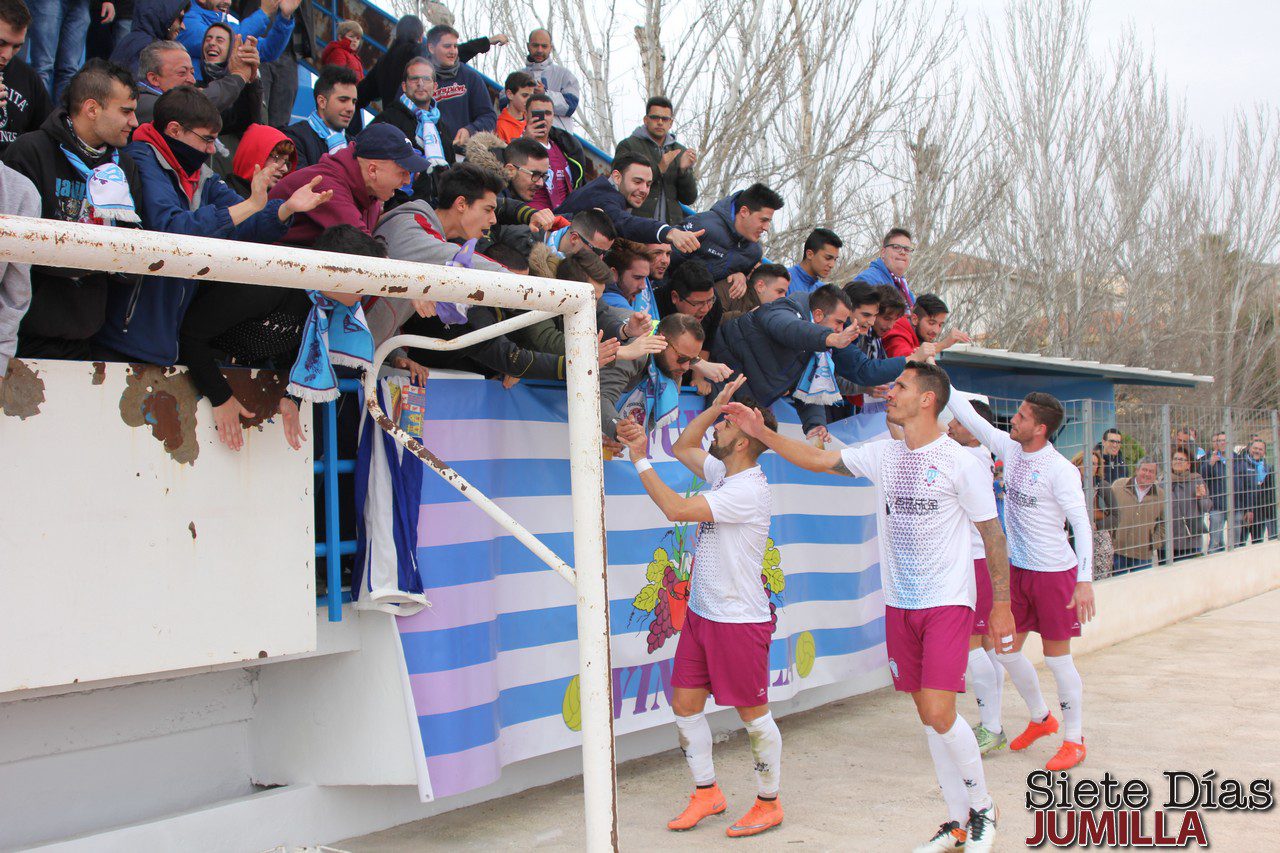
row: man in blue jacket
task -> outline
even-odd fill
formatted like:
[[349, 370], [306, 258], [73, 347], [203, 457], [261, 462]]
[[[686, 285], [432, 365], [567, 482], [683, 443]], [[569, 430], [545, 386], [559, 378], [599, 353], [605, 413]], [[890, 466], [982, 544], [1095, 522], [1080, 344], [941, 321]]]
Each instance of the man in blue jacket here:
[[[177, 234], [271, 243], [284, 236], [293, 213], [310, 211], [327, 201], [331, 193], [314, 193], [312, 184], [300, 188], [286, 200], [267, 201], [273, 171], [262, 169], [253, 180], [251, 197], [245, 200], [227, 187], [208, 165], [221, 127], [221, 116], [209, 100], [193, 86], [178, 86], [156, 100], [153, 122], [139, 126], [125, 152], [136, 163], [141, 180], [140, 216], [145, 229]], [[196, 289], [196, 282], [163, 276], [146, 276], [134, 285], [113, 284], [107, 296], [106, 321], [94, 340], [98, 358], [170, 365], [178, 359], [178, 330]]]
[[775, 212], [784, 206], [782, 197], [764, 184], [756, 183], [717, 202], [710, 210], [693, 215], [680, 227], [702, 235], [701, 244], [694, 253], [677, 246], [672, 261], [673, 269], [692, 257], [702, 261], [717, 282], [726, 282], [728, 300], [724, 310], [747, 310], [753, 306], [735, 304], [747, 294], [747, 276], [762, 259], [760, 241], [771, 225]]
[[789, 268], [790, 282], [788, 293], [808, 293], [828, 283], [824, 280], [829, 277], [838, 261], [843, 242], [835, 232], [826, 228], [815, 228], [805, 241], [801, 263]]
[[1200, 464], [1200, 473], [1208, 488], [1209, 496], [1212, 501], [1212, 508], [1209, 513], [1209, 553], [1215, 553], [1224, 548], [1224, 530], [1228, 529], [1227, 520], [1227, 477], [1229, 454], [1227, 447], [1227, 435], [1221, 431], [1214, 434], [1212, 438], [1211, 450], [1208, 455]]
[[677, 253], [692, 253], [698, 251], [703, 231], [676, 228], [664, 222], [639, 216], [634, 213], [647, 197], [653, 180], [652, 169], [646, 159], [629, 153], [613, 161], [611, 173], [594, 179], [569, 195], [554, 212], [568, 218], [587, 209], [599, 209], [609, 216], [621, 238], [642, 244], [669, 243], [673, 246], [673, 262]]
[[1266, 443], [1260, 439], [1253, 439], [1245, 450], [1236, 455], [1233, 467], [1234, 490], [1233, 527], [1233, 543], [1236, 547], [1243, 546], [1251, 535], [1255, 543], [1261, 540], [1261, 528], [1259, 524], [1259, 516], [1268, 505], [1274, 503], [1276, 497], [1264, 488], [1270, 470], [1265, 461]]
[[195, 0], [188, 9], [183, 19], [183, 28], [176, 38], [191, 55], [198, 80], [202, 78], [202, 47], [205, 34], [211, 24], [220, 23], [229, 26], [235, 34], [243, 38], [256, 37], [259, 56], [263, 64], [274, 62], [282, 55], [292, 36], [295, 24], [293, 17], [302, 0], [267, 0], [260, 9], [241, 21], [229, 13], [232, 0]]
[[453, 146], [462, 146], [475, 133], [495, 130], [497, 115], [484, 78], [468, 65], [459, 61], [458, 32], [448, 25], [436, 25], [426, 32], [425, 41], [428, 54], [436, 73], [435, 100], [443, 123], [457, 130], [452, 140]]
[[881, 255], [853, 279], [875, 286], [890, 285], [895, 287], [907, 302], [908, 313], [915, 308], [915, 296], [905, 276], [909, 267], [914, 248], [913, 240], [909, 231], [903, 228], [896, 227], [889, 230], [882, 241]]

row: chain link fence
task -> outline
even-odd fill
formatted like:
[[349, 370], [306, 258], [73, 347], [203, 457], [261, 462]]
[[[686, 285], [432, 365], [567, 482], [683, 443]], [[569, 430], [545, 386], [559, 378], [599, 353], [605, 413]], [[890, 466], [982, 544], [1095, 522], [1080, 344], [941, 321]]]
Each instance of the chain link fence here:
[[[1087, 504], [1093, 507], [1096, 579], [1236, 548], [1277, 537], [1277, 447], [1280, 443], [1280, 422], [1275, 411], [1122, 401], [1064, 400], [1064, 422], [1052, 441], [1058, 450], [1081, 469]], [[1006, 430], [1022, 400], [992, 397], [990, 402], [999, 427]], [[1001, 468], [997, 459], [997, 495], [1002, 497]]]

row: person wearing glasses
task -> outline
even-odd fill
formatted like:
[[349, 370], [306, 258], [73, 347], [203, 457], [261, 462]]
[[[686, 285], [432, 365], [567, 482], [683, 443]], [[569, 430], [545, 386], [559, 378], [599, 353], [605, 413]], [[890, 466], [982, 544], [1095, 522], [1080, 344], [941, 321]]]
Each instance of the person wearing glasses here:
[[552, 97], [545, 94], [535, 94], [528, 99], [526, 106], [526, 121], [523, 136], [540, 144], [547, 153], [549, 168], [542, 186], [536, 189], [531, 204], [535, 209], [552, 210], [560, 206], [572, 192], [583, 185], [586, 156], [583, 147], [573, 135], [552, 124], [554, 113]]
[[396, 127], [431, 164], [431, 168], [415, 175], [413, 183], [397, 191], [384, 207], [389, 210], [411, 199], [423, 199], [434, 203], [437, 193], [440, 173], [456, 161], [456, 151], [452, 141], [455, 136], [454, 129], [444, 120], [434, 99], [436, 91], [435, 72], [430, 61], [422, 56], [407, 62], [398, 99], [386, 105], [370, 124], [388, 123]]
[[656, 327], [655, 336], [666, 345], [660, 352], [632, 361], [616, 361], [600, 369], [601, 419], [602, 432], [613, 450], [621, 450], [616, 438], [617, 423], [630, 420], [639, 424], [648, 432], [675, 422], [679, 414], [679, 389], [683, 374], [701, 361], [704, 337], [703, 329], [696, 319], [682, 314], [674, 314], [662, 319]]
[[892, 285], [900, 292], [907, 304], [909, 311], [914, 309], [916, 301], [915, 296], [908, 283], [906, 276], [914, 249], [913, 238], [906, 228], [894, 227], [887, 232], [883, 240], [880, 255], [864, 270], [855, 277], [855, 281], [861, 281], [875, 286], [884, 285]]
[[694, 167], [697, 161], [697, 152], [678, 142], [672, 129], [674, 120], [672, 103], [666, 97], [656, 96], [648, 100], [642, 124], [627, 138], [618, 143], [614, 160], [629, 154], [645, 158], [652, 168], [654, 179], [648, 198], [636, 209], [638, 215], [677, 225], [687, 217], [682, 205], [693, 205], [697, 200], [698, 192]]
[[1102, 439], [1095, 448], [1101, 452], [1103, 464], [1101, 473], [1102, 479], [1106, 484], [1110, 485], [1120, 479], [1130, 477], [1130, 469], [1122, 454], [1123, 436], [1117, 428], [1113, 427], [1105, 431]]

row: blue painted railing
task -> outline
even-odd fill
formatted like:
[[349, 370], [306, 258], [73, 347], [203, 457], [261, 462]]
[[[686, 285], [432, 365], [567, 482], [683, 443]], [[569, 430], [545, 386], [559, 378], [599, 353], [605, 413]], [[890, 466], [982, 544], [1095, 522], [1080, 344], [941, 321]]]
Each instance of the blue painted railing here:
[[[342, 590], [341, 573], [341, 557], [354, 554], [356, 550], [356, 540], [341, 540], [340, 490], [339, 476], [353, 474], [356, 460], [340, 458], [337, 417], [339, 400], [316, 405], [313, 410], [317, 415], [318, 427], [315, 431], [318, 441], [314, 464], [314, 473], [317, 479], [317, 494], [322, 497], [325, 526], [323, 541], [318, 538], [315, 547], [316, 561], [326, 561], [326, 593], [317, 597], [317, 606], [327, 606], [330, 621], [342, 621], [342, 603], [351, 601], [351, 592]], [[350, 393], [360, 390], [360, 382], [353, 379], [339, 380], [339, 392]]]

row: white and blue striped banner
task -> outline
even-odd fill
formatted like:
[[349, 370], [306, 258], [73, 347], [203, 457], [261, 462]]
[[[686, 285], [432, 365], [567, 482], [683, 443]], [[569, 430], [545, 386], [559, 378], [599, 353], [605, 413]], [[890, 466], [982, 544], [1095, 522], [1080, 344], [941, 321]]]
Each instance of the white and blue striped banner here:
[[[579, 745], [575, 591], [449, 485], [429, 472], [423, 479], [418, 532], [418, 563], [430, 608], [398, 620], [408, 684], [421, 738], [420, 789], [425, 799], [457, 794], [497, 781], [503, 765]], [[779, 618], [770, 653], [771, 701], [786, 699], [807, 688], [872, 675], [885, 668], [883, 613], [872, 490], [865, 481], [808, 473], [769, 453], [760, 461], [775, 493], [771, 538], [778, 551], [766, 555], [766, 571]], [[429, 381], [423, 443], [572, 565], [572, 529], [565, 392], [562, 387], [523, 383], [511, 389], [470, 376], [436, 372]], [[669, 584], [662, 567], [681, 568], [680, 552], [691, 552], [695, 525], [676, 531], [647, 498], [631, 463], [605, 462], [606, 515], [615, 723], [619, 735], [670, 722], [670, 676], [678, 634], [650, 651], [651, 603], [660, 587], [667, 601], [678, 600], [681, 587]], [[703, 407], [703, 398], [687, 394], [678, 424], [650, 437], [654, 469], [676, 490], [688, 491], [694, 477], [668, 453], [677, 432]], [[883, 414], [845, 420], [831, 431], [846, 443], [884, 435]], [[794, 412], [784, 404], [776, 408], [785, 430], [800, 435]], [[675, 622], [681, 605], [667, 605]]]

